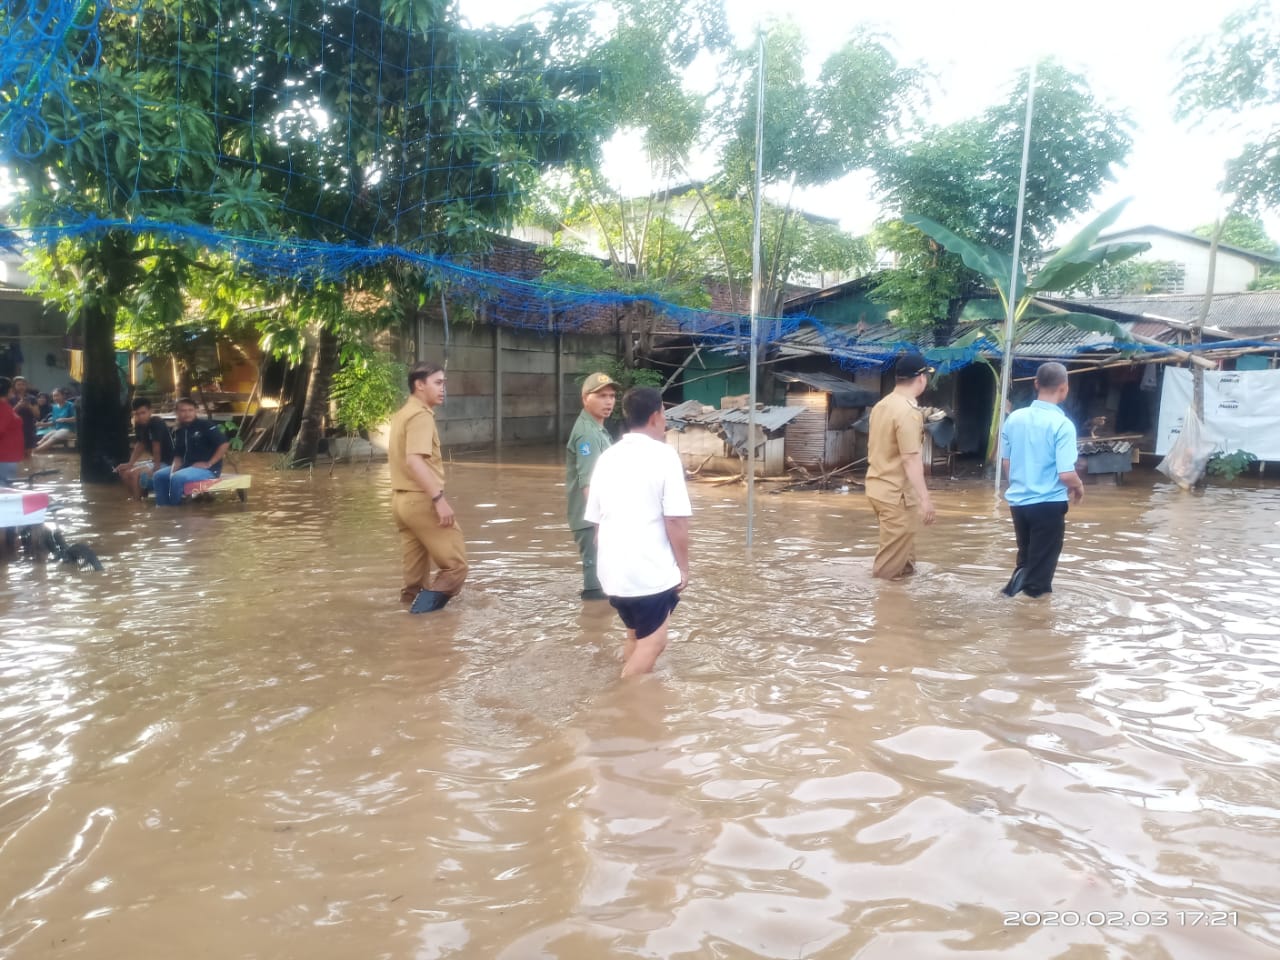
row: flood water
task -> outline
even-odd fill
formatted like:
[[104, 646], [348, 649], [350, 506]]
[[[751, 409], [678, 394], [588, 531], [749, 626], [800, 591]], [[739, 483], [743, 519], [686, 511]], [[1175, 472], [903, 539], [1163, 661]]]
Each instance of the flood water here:
[[76, 503], [63, 527], [99, 550], [104, 574], [10, 565], [0, 579], [0, 957], [130, 958], [667, 958], [1248, 958], [1280, 955], [1280, 490], [1236, 485], [1189, 497], [1165, 484], [1093, 485], [1071, 518], [1055, 595], [1047, 602], [998, 596], [1012, 562], [1012, 530], [984, 484], [937, 483], [939, 522], [920, 539], [922, 573], [904, 585], [871, 581], [874, 517], [860, 493], [760, 494], [755, 556], [744, 556], [742, 490], [693, 484], [692, 578], [656, 679], [618, 683], [620, 627], [606, 604], [581, 604], [575, 547], [563, 524], [563, 469], [549, 450], [510, 464], [455, 462], [448, 483], [469, 543], [473, 572], [463, 595], [440, 614], [411, 618], [398, 603], [398, 548], [389, 516], [385, 465], [280, 474], [268, 458], [244, 458], [255, 484], [245, 508], [231, 501], [162, 514], [65, 482], [53, 486]]

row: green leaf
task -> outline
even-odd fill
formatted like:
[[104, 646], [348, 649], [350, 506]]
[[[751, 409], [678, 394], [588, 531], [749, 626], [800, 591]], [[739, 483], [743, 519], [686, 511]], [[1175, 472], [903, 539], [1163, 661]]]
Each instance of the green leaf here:
[[1127, 242], [1102, 245], [1087, 251], [1073, 258], [1053, 257], [1035, 276], [1027, 288], [1033, 293], [1067, 290], [1079, 282], [1091, 272], [1104, 266], [1118, 264], [1150, 249], [1152, 244], [1145, 242]]
[[985, 324], [977, 324], [950, 344], [950, 350], [965, 350], [985, 338], [999, 343], [1002, 335], [996, 333], [993, 328]]
[[1126, 198], [1105, 211], [1087, 225], [1056, 253], [1049, 263], [1060, 257], [1069, 260], [1073, 259], [1093, 246], [1100, 234], [1118, 218], [1132, 198]]
[[1003, 323], [1008, 315], [1005, 306], [997, 300], [988, 298], [971, 299], [965, 303], [960, 315], [961, 322], [995, 321]]
[[1059, 323], [1084, 331], [1108, 335], [1118, 341], [1133, 343], [1133, 339], [1126, 328], [1116, 321], [1093, 314], [1069, 312], [1067, 313], [1054, 313], [1047, 316], [1035, 318], [1036, 322], [1048, 322]]
[[[903, 218], [904, 222], [919, 229], [950, 252], [961, 257], [966, 266], [983, 276], [988, 282], [1007, 295], [1009, 281], [1011, 277], [1013, 265], [1011, 256], [959, 236], [947, 228], [926, 217], [914, 214], [906, 214]], [[1026, 275], [1019, 266], [1018, 276], [1019, 291], [1026, 285]]]

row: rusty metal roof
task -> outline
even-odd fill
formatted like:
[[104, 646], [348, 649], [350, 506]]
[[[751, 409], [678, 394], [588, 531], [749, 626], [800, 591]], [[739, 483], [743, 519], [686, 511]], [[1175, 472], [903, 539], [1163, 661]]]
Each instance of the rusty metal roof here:
[[[707, 407], [696, 400], [690, 400], [669, 409], [665, 413], [668, 425], [678, 424], [685, 425], [691, 424], [710, 426], [717, 423], [749, 424], [749, 410], [745, 408], [722, 410]], [[757, 425], [769, 433], [778, 431], [807, 410], [803, 407], [773, 406], [763, 406], [756, 409], [755, 418]]]

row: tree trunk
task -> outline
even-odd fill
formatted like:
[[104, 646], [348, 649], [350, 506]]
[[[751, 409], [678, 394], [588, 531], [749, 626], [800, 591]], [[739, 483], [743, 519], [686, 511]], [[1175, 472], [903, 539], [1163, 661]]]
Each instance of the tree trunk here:
[[340, 347], [337, 335], [326, 326], [321, 326], [319, 333], [317, 347], [314, 354], [299, 430], [290, 453], [290, 467], [306, 466], [314, 463], [318, 453], [324, 419], [328, 406], [332, 378], [337, 369]]
[[114, 338], [115, 316], [98, 305], [86, 304], [80, 318], [84, 348], [82, 394], [79, 403], [79, 421], [77, 433], [77, 443], [80, 453], [82, 483], [110, 483], [118, 480], [113, 467], [128, 458], [129, 436], [124, 392], [116, 363]]

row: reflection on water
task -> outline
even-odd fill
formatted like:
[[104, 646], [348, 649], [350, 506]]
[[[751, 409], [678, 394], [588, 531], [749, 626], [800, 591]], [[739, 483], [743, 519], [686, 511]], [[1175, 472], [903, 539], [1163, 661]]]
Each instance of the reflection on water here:
[[180, 951], [195, 958], [926, 958], [943, 956], [1207, 958], [1276, 956], [1280, 945], [1280, 839], [1276, 705], [1280, 689], [1280, 492], [1230, 488], [1190, 498], [1166, 486], [1095, 487], [1070, 519], [1067, 549], [1050, 602], [998, 597], [1012, 558], [1012, 533], [983, 486], [939, 490], [940, 523], [923, 535], [923, 573], [905, 585], [869, 579], [875, 522], [860, 495], [762, 495], [754, 558], [744, 558], [741, 491], [694, 486], [693, 577], [657, 678], [621, 686], [615, 680], [620, 629], [607, 605], [579, 603], [575, 548], [564, 527], [560, 468], [548, 459], [514, 465], [455, 464], [450, 480], [473, 560], [464, 596], [437, 616], [410, 618], [398, 603], [397, 548], [386, 505], [385, 469], [340, 469], [334, 477], [272, 473], [260, 459], [250, 504], [210, 504], [162, 516], [119, 502], [114, 491], [72, 489], [67, 525], [102, 554], [108, 570], [95, 576], [14, 564], [0, 573], [0, 956], [130, 958]]

